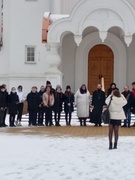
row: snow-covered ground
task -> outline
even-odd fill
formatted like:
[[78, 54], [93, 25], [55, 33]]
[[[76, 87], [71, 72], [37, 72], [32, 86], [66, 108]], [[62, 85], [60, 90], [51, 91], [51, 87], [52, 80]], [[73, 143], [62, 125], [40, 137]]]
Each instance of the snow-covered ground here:
[[[2, 127], [0, 135], [0, 180], [135, 180], [135, 137], [119, 137], [118, 150], [108, 150], [108, 137], [92, 137], [86, 138], [74, 137], [59, 135], [61, 136], [33, 135], [28, 135], [10, 134], [6, 134], [6, 130]], [[72, 125], [80, 125], [77, 119], [72, 119]], [[29, 122], [22, 122], [23, 127], [27, 127]], [[9, 121], [8, 115], [6, 119], [6, 125]], [[65, 124], [65, 120], [60, 123], [64, 126]], [[87, 122], [88, 125], [92, 125]]]
[[107, 137], [99, 137], [83, 138], [64, 136], [51, 137], [43, 135], [39, 136], [35, 135], [32, 136], [28, 135], [20, 135], [14, 134], [14, 135], [2, 133], [0, 135], [0, 180], [114, 180], [135, 180], [135, 137], [120, 137], [119, 139], [118, 150], [108, 150], [108, 141]]

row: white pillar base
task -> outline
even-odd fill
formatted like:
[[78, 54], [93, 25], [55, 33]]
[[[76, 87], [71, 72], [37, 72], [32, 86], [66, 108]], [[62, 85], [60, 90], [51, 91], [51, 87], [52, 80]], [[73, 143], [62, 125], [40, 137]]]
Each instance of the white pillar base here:
[[55, 89], [57, 85], [61, 85], [62, 88], [62, 81], [63, 75], [61, 71], [59, 69], [55, 68], [51, 68], [47, 70], [49, 71], [46, 72], [46, 80], [50, 81], [52, 85], [53, 88]]
[[50, 81], [52, 85], [53, 88], [56, 88], [56, 85], [61, 85], [62, 87], [62, 78], [63, 74], [62, 73], [58, 68], [61, 63], [61, 58], [59, 54], [58, 53], [59, 44], [55, 43], [48, 44], [50, 45], [50, 52], [47, 58], [47, 63], [48, 61], [49, 68], [46, 72], [46, 80]]

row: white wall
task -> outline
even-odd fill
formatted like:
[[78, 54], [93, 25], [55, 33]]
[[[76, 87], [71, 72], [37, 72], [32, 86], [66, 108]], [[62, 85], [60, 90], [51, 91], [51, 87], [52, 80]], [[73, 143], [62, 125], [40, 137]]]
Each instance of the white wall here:
[[[18, 85], [23, 84], [25, 93], [30, 92], [31, 86], [36, 85], [39, 87], [43, 84], [44, 86], [46, 79], [45, 73], [48, 68], [48, 64], [47, 64], [46, 60], [48, 53], [45, 48], [45, 45], [41, 43], [42, 31], [42, 18], [45, 11], [51, 11], [51, 0], [29, 0], [31, 1], [25, 0], [4, 0], [4, 23], [3, 46], [0, 52], [0, 84], [5, 83], [7, 84], [9, 89], [13, 86], [17, 87]], [[64, 38], [63, 43], [62, 50], [61, 55], [62, 53], [62, 64], [61, 68], [63, 75], [63, 90], [65, 90], [67, 84], [71, 85], [73, 92], [75, 89], [75, 62], [76, 48], [77, 48], [72, 35], [70, 34]], [[135, 80], [135, 69], [134, 71], [135, 63], [135, 37], [129, 48], [127, 48], [128, 57], [127, 76], [127, 82], [129, 86]], [[25, 45], [36, 45], [36, 58], [37, 64], [25, 64]], [[80, 0], [73, 0], [75, 1], [67, 0], [61, 0], [62, 6], [62, 13], [70, 13], [75, 5]], [[135, 5], [135, 0], [128, 0]]]
[[[44, 44], [41, 43], [42, 27], [42, 19], [44, 11], [50, 10], [49, 9], [49, 1], [40, 0], [36, 1], [30, 1], [20, 0], [18, 4], [18, 0], [12, 0], [10, 18], [11, 16], [11, 26], [10, 30], [11, 34], [11, 38], [10, 57], [10, 73], [13, 74], [20, 73], [18, 74], [25, 73], [32, 74], [36, 72], [36, 73], [43, 74], [48, 67], [46, 65], [45, 61], [46, 57], [46, 53]], [[38, 64], [32, 65], [25, 64], [25, 45], [35, 45], [36, 47], [36, 59], [37, 63]], [[15, 63], [17, 66], [17, 68], [14, 68]], [[38, 59], [38, 57], [39, 52], [40, 53], [40, 57]]]
[[10, 18], [9, 20], [10, 14], [10, 1], [6, 0], [5, 2], [4, 0], [4, 7], [3, 11], [4, 15], [3, 20], [4, 24], [3, 25], [3, 46], [0, 51], [0, 75], [3, 74], [4, 74], [4, 75], [8, 73], [9, 69], [8, 65], [9, 65], [10, 49]]
[[70, 14], [75, 5], [81, 0], [61, 0], [62, 2], [62, 11], [61, 9], [62, 14]]
[[1, 30], [2, 18], [2, 0], [0, 0], [0, 41], [1, 39]]
[[[50, 11], [50, 0], [36, 0], [38, 1], [14, 0], [10, 1], [8, 0], [4, 0], [4, 38], [3, 47], [0, 52], [0, 64], [1, 62], [0, 71], [0, 77], [10, 77], [5, 79], [0, 78], [0, 83], [7, 83], [9, 86], [9, 90], [13, 86], [17, 86], [23, 83], [27, 91], [34, 85], [41, 85], [46, 82], [45, 76], [45, 72], [48, 68], [46, 61], [47, 56], [48, 52], [45, 48], [45, 44], [42, 44], [42, 21], [43, 15], [45, 11]], [[36, 45], [36, 64], [25, 64], [25, 45]]]
[[51, 13], [54, 14], [61, 14], [62, 7], [61, 6], [62, 3], [60, 2], [63, 0], [50, 0], [52, 1], [51, 4]]
[[135, 9], [135, 0], [128, 0], [128, 1]]

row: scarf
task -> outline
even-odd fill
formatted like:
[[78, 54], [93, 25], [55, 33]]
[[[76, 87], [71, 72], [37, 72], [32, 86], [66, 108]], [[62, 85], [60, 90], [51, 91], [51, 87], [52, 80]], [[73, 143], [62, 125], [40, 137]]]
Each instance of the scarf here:
[[132, 92], [135, 100], [135, 89], [132, 89]]

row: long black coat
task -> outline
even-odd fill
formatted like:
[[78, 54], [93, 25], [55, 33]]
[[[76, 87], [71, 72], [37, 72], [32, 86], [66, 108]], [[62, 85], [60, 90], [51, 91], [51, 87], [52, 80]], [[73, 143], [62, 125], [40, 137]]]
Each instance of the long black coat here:
[[9, 114], [13, 115], [17, 114], [17, 106], [18, 108], [17, 104], [19, 103], [19, 98], [17, 94], [18, 93], [12, 93], [12, 91], [8, 97], [8, 104], [9, 110]]
[[28, 111], [37, 111], [39, 106], [40, 101], [39, 98], [37, 91], [36, 93], [30, 92], [27, 96], [28, 107]]
[[96, 124], [101, 124], [101, 117], [102, 109], [105, 104], [105, 92], [101, 90], [101, 91], [96, 90], [96, 91], [93, 92], [92, 103], [92, 104], [94, 107], [92, 114], [92, 122]]
[[130, 91], [127, 92], [126, 91], [122, 92], [122, 93], [127, 100], [127, 104], [122, 108], [126, 111], [129, 109], [131, 109], [131, 107], [134, 107], [134, 97], [132, 92]]
[[8, 94], [5, 90], [5, 92], [0, 91], [0, 109], [1, 107], [4, 108], [8, 106]]
[[55, 98], [54, 102], [53, 111], [56, 112], [61, 112], [62, 110], [62, 105], [64, 98], [64, 96], [62, 92], [58, 93], [59, 92], [55, 92], [54, 95], [54, 100]]
[[41, 89], [38, 93], [39, 103], [40, 104], [44, 103], [43, 102], [43, 98], [42, 98], [44, 93], [43, 91], [42, 93]]
[[38, 93], [38, 97], [39, 105], [41, 106], [38, 107], [39, 111], [42, 110], [44, 110], [43, 101], [43, 94], [45, 93], [40, 90]]
[[[70, 96], [67, 96], [65, 92], [64, 97], [64, 112], [67, 113], [75, 111], [74, 110], [73, 104], [74, 102], [74, 94], [72, 93], [71, 92]], [[68, 106], [68, 103], [71, 103], [71, 106]]]

